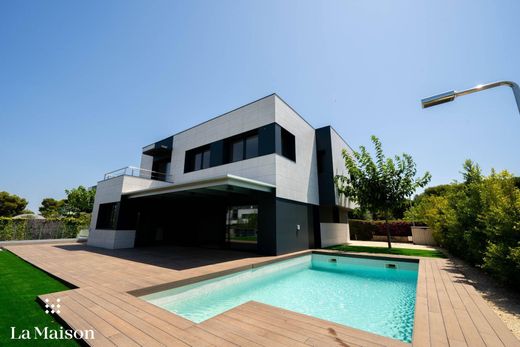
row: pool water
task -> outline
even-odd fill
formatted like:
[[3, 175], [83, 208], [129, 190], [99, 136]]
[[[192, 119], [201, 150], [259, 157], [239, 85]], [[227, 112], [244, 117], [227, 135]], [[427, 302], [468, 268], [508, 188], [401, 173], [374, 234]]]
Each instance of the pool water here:
[[[411, 343], [413, 329], [418, 263], [316, 254], [312, 254], [213, 279], [144, 296], [143, 299], [197, 323], [201, 322], [251, 300], [312, 316]], [[388, 263], [394, 264], [397, 268], [387, 268]]]

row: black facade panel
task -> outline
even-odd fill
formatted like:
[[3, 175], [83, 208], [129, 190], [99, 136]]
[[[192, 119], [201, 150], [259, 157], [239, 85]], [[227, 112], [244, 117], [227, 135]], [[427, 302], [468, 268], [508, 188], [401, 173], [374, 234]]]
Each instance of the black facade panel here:
[[276, 220], [276, 198], [272, 195], [258, 200], [258, 252], [267, 255], [277, 255]]
[[275, 123], [271, 123], [271, 124], [258, 128], [259, 144], [259, 156], [275, 153]]
[[316, 129], [316, 144], [318, 156], [318, 175], [319, 193], [320, 205], [336, 205], [335, 194], [334, 176], [332, 155], [331, 134], [331, 129], [329, 125], [328, 126]]
[[320, 205], [319, 209], [320, 217], [320, 223], [348, 223], [348, 212], [347, 208], [334, 205]]
[[173, 136], [171, 136], [167, 138], [159, 141], [151, 145], [154, 145], [152, 146], [146, 146], [151, 148], [145, 151], [143, 149], [143, 154], [149, 155], [152, 156], [162, 155], [167, 152], [171, 153], [173, 145]]
[[317, 206], [278, 198], [276, 200], [276, 236], [277, 254], [283, 254], [308, 249], [316, 244], [315, 236], [315, 223], [314, 219]]
[[314, 235], [313, 242], [309, 242], [309, 248], [321, 248], [321, 234], [320, 219], [320, 215], [319, 206], [314, 206], [313, 209]]
[[217, 141], [210, 144], [210, 149], [211, 153], [210, 158], [210, 167], [218, 166], [223, 164], [224, 162], [224, 140], [219, 140], [221, 141]]

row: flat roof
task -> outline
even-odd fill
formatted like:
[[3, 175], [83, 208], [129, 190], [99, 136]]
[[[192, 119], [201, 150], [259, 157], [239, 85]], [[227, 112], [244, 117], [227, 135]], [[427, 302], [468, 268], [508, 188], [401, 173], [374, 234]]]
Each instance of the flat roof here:
[[184, 130], [178, 132], [162, 140], [155, 142], [143, 147], [143, 150], [148, 147], [153, 145], [158, 142], [168, 139], [170, 137], [175, 137], [175, 136], [207, 123], [236, 111], [273, 96], [277, 98], [281, 101], [287, 106], [299, 117], [308, 124], [311, 128], [316, 129], [288, 103], [281, 97], [276, 93], [272, 93], [270, 94], [250, 102], [219, 115], [213, 117], [207, 120], [194, 125]]

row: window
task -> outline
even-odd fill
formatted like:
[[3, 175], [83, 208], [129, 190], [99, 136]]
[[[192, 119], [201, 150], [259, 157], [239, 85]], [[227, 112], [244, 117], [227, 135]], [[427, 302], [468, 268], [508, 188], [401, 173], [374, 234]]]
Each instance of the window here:
[[230, 161], [233, 162], [243, 160], [243, 145], [244, 147], [243, 138], [232, 143], [231, 150]]
[[318, 150], [317, 153], [317, 161], [318, 173], [322, 173], [325, 171], [324, 164], [326, 152], [323, 150]]
[[281, 155], [291, 160], [296, 161], [295, 152], [295, 136], [288, 131], [283, 128], [281, 128]]
[[258, 156], [258, 135], [252, 135], [254, 136], [247, 137], [245, 143], [246, 150], [245, 151], [245, 159], [253, 158]]
[[194, 170], [200, 170], [202, 167], [202, 152], [198, 153], [196, 153], [194, 159]]
[[202, 169], [205, 169], [210, 167], [210, 149], [206, 150], [202, 153]]
[[295, 143], [295, 136], [276, 123], [272, 123], [267, 125], [232, 136], [218, 140], [208, 144], [186, 151], [184, 172], [186, 173], [226, 164], [254, 158], [275, 153], [296, 162]]
[[96, 226], [97, 229], [103, 229], [116, 230], [117, 218], [118, 203], [107, 203], [99, 205], [98, 216]]
[[252, 158], [259, 156], [259, 137], [257, 131], [253, 131], [233, 137], [229, 139], [225, 140], [226, 145], [228, 154], [226, 162], [234, 162]]
[[209, 168], [211, 164], [210, 157], [211, 159], [211, 153], [210, 149], [206, 146], [202, 147], [204, 148], [199, 148], [191, 150], [186, 152], [185, 172], [189, 172]]

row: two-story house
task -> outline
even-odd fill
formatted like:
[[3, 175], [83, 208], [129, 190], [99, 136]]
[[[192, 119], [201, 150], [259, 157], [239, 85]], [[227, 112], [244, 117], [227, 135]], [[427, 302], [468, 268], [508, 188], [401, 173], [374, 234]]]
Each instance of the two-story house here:
[[89, 237], [88, 245], [107, 248], [126, 248], [145, 245], [182, 245], [250, 250], [264, 254], [279, 254], [345, 242], [348, 240], [348, 202], [336, 192], [333, 175], [345, 173], [341, 150], [350, 148], [331, 126], [314, 128], [275, 93], [152, 144], [143, 148], [140, 168], [125, 168], [105, 175], [105, 179], [98, 183]]

